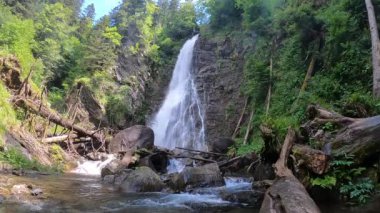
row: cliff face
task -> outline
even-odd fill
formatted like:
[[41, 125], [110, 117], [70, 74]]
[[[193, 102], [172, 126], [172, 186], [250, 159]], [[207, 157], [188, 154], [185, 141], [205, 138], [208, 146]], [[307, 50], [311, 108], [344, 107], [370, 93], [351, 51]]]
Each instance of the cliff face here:
[[195, 48], [194, 58], [196, 82], [198, 93], [204, 107], [206, 119], [206, 139], [209, 144], [214, 143], [218, 138], [231, 137], [239, 119], [241, 111], [244, 106], [245, 98], [242, 96], [240, 88], [243, 82], [244, 55], [247, 49], [252, 47], [253, 43], [253, 38], [244, 39], [239, 37], [235, 39], [228, 36], [221, 39], [208, 39], [201, 36], [198, 41]]

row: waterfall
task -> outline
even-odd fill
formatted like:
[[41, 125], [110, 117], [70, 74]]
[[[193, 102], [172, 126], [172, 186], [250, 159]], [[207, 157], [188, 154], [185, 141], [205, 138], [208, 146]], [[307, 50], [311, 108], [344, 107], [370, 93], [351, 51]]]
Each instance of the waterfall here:
[[180, 52], [176, 63], [165, 99], [159, 110], [152, 120], [150, 125], [155, 134], [155, 145], [161, 147], [172, 149], [176, 147], [189, 148], [199, 150], [207, 150], [205, 140], [204, 113], [198, 95], [194, 79], [193, 70], [193, 53], [195, 44], [198, 38], [198, 34], [185, 43]]

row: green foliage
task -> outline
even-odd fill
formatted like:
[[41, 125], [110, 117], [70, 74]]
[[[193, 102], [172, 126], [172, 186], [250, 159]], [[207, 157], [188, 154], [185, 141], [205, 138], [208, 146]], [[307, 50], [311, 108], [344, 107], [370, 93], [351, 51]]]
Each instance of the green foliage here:
[[3, 151], [0, 152], [0, 160], [8, 163], [17, 169], [25, 169], [41, 171], [49, 171], [53, 168], [48, 168], [42, 165], [36, 161], [27, 159], [19, 150], [14, 148], [10, 148], [10, 149]]
[[331, 189], [335, 186], [337, 181], [336, 177], [332, 176], [325, 175], [324, 177], [318, 177], [311, 180], [311, 184], [314, 186], [319, 186], [323, 188], [326, 188]]
[[366, 169], [363, 167], [355, 167], [354, 165], [353, 156], [344, 155], [342, 156], [336, 156], [332, 162], [331, 167], [328, 173], [321, 177], [310, 178], [311, 184], [314, 186], [319, 186], [325, 188], [332, 189], [332, 187], [337, 187], [341, 195], [345, 200], [353, 203], [354, 204], [358, 203], [362, 204], [368, 201], [374, 189], [374, 185], [373, 181], [368, 178], [364, 178], [362, 177]]
[[263, 148], [264, 144], [264, 142], [261, 137], [257, 135], [258, 136], [252, 137], [255, 138], [251, 141], [249, 141], [245, 146], [243, 143], [243, 139], [236, 139], [237, 145], [236, 155], [241, 156], [252, 153], [252, 152], [258, 154], [260, 153]]
[[2, 136], [5, 132], [8, 127], [13, 126], [18, 124], [18, 122], [16, 118], [16, 114], [13, 108], [9, 102], [10, 95], [6, 89], [2, 82], [0, 82], [0, 130], [0, 140], [2, 140]]

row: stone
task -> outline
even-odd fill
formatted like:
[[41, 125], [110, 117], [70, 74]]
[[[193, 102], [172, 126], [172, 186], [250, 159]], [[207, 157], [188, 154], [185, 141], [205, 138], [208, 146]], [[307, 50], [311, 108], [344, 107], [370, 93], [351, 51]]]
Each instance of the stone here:
[[103, 178], [108, 175], [113, 175], [118, 173], [122, 171], [125, 167], [120, 160], [114, 159], [116, 160], [113, 160], [109, 163], [103, 168], [102, 167], [101, 173], [101, 177]]
[[200, 187], [213, 187], [226, 185], [224, 179], [222, 176], [218, 166], [215, 162], [210, 164], [207, 164], [202, 166], [196, 167], [186, 167], [183, 171], [176, 175], [173, 175], [169, 185], [173, 190], [178, 191], [183, 191], [187, 189], [195, 188]]
[[222, 192], [221, 195], [222, 199], [225, 200], [236, 203], [244, 204], [248, 206], [253, 207], [260, 208], [262, 202], [265, 194], [265, 190], [238, 190], [240, 191], [227, 192], [229, 191]]
[[136, 170], [132, 170], [126, 173], [126, 176], [120, 187], [123, 192], [157, 192], [161, 191], [164, 187], [164, 183], [162, 182], [160, 178], [153, 170], [148, 167], [137, 167]]
[[143, 149], [141, 148], [149, 149], [153, 148], [154, 144], [154, 133], [152, 129], [148, 127], [140, 125], [136, 125], [123, 130], [116, 134], [109, 144], [108, 147], [110, 153], [124, 153], [132, 150], [132, 152], [138, 149]]
[[25, 194], [29, 194], [30, 190], [26, 184], [17, 184], [19, 185], [14, 185], [11, 189], [11, 193], [15, 195]]
[[37, 196], [43, 194], [43, 193], [42, 189], [38, 188], [35, 189], [34, 188], [31, 192], [32, 197], [33, 196]]
[[217, 139], [211, 142], [209, 146], [209, 150], [213, 152], [225, 154], [228, 152], [229, 148], [235, 144], [235, 141], [233, 139], [229, 138], [217, 138]]

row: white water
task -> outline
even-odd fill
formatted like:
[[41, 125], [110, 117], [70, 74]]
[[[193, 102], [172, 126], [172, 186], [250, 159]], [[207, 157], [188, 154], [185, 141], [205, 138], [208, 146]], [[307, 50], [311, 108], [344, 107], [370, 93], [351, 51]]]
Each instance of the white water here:
[[155, 116], [150, 125], [155, 134], [155, 145], [169, 149], [175, 149], [176, 147], [189, 148], [199, 150], [207, 150], [205, 139], [204, 114], [197, 92], [194, 80], [193, 71], [193, 56], [194, 46], [198, 38], [198, 34], [186, 42], [182, 48], [178, 57], [166, 97], [161, 107]]
[[92, 161], [86, 160], [82, 162], [78, 161], [77, 164], [79, 165], [75, 169], [70, 172], [72, 173], [88, 175], [100, 176], [101, 174], [101, 170], [109, 163], [113, 160], [116, 159], [114, 155], [110, 153], [104, 161]]

